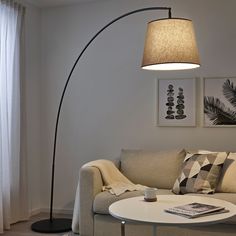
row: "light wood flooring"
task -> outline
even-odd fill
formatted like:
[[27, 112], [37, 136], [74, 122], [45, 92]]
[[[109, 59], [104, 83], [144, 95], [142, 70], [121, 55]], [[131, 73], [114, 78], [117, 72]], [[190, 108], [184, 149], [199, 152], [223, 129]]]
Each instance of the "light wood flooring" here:
[[49, 234], [45, 233], [41, 233], [33, 232], [31, 229], [31, 224], [38, 220], [46, 219], [48, 218], [48, 214], [41, 214], [31, 218], [29, 221], [17, 223], [12, 225], [10, 230], [9, 231], [5, 231], [4, 234], [0, 234], [0, 236], [2, 235], [7, 236], [50, 236], [56, 236], [54, 235], [61, 236], [79, 236], [78, 234], [74, 234], [71, 232], [61, 233]]

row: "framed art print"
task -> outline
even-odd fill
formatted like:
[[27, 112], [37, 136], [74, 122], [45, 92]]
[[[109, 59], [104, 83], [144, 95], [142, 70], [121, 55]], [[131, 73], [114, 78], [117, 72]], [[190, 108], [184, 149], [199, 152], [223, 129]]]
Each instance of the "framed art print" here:
[[196, 94], [195, 79], [191, 78], [192, 79], [158, 79], [157, 94], [157, 124], [160, 126], [196, 126]]
[[203, 81], [204, 89], [203, 94], [204, 124], [205, 127], [236, 127], [236, 77], [223, 77], [219, 78], [204, 78], [204, 83]]

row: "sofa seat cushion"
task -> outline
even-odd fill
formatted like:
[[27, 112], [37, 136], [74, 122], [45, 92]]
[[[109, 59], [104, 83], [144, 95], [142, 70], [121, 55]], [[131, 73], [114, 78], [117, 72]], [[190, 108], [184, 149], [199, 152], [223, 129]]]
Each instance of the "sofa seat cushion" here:
[[[94, 213], [101, 214], [109, 214], [109, 206], [113, 203], [120, 200], [132, 197], [140, 196], [144, 195], [143, 192], [144, 191], [138, 191], [126, 192], [118, 196], [112, 194], [107, 191], [105, 191], [96, 195], [95, 199], [94, 200], [93, 209]], [[174, 194], [170, 191], [172, 190], [162, 189], [158, 189], [158, 193], [159, 195]]]
[[157, 151], [133, 150], [122, 150], [121, 155], [121, 171], [128, 179], [134, 183], [152, 187], [156, 187], [162, 189], [172, 189], [173, 185], [181, 170], [182, 164], [186, 154], [185, 150], [181, 149], [177, 149], [177, 150]]
[[217, 193], [217, 192], [213, 194], [205, 194], [189, 193], [185, 195], [187, 195], [200, 196], [205, 197], [218, 199], [223, 200], [230, 202], [234, 204], [236, 204], [236, 193]]

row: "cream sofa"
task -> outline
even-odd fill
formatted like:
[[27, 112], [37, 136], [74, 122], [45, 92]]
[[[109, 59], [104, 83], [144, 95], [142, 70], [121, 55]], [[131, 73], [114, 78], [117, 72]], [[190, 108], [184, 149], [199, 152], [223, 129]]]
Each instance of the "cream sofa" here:
[[[106, 191], [102, 192], [103, 181], [99, 170], [94, 167], [83, 166], [80, 170], [79, 182], [75, 202], [72, 226], [73, 232], [78, 233], [82, 236], [120, 236], [120, 221], [109, 215], [108, 209], [111, 203], [126, 198], [143, 195], [142, 191], [127, 192], [117, 197]], [[184, 150], [175, 150], [155, 152], [131, 150], [122, 150], [120, 158], [114, 161], [119, 170], [130, 180], [134, 183], [158, 188], [158, 194], [173, 194], [171, 190], [176, 179], [180, 173], [183, 161], [186, 154]], [[158, 227], [158, 236], [193, 236], [201, 234], [201, 236], [213, 236], [236, 235], [236, 217], [234, 217], [223, 223], [206, 226], [186, 228], [187, 227], [161, 226]], [[236, 159], [226, 159], [217, 189], [215, 193], [210, 195], [200, 194], [203, 196], [222, 199], [236, 204], [236, 171]], [[147, 236], [152, 235], [152, 227], [149, 225], [144, 225], [131, 223], [127, 223], [126, 232], [126, 236]], [[228, 192], [223, 192], [222, 189], [226, 191]]]

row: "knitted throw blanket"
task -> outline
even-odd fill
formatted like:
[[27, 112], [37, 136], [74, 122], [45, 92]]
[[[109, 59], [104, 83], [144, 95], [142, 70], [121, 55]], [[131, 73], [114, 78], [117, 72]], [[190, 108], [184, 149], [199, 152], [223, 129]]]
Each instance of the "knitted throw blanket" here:
[[94, 167], [98, 168], [101, 174], [104, 183], [103, 190], [104, 191], [108, 190], [111, 194], [118, 196], [127, 191], [144, 190], [148, 187], [139, 184], [135, 184], [130, 181], [129, 179], [124, 176], [114, 164], [113, 162], [109, 160], [101, 159], [102, 160], [97, 160], [86, 163], [84, 166]]

